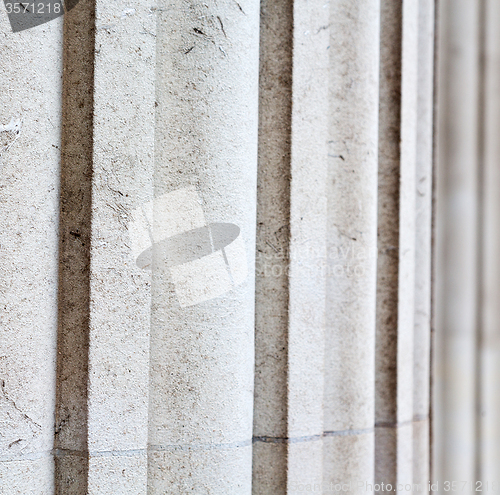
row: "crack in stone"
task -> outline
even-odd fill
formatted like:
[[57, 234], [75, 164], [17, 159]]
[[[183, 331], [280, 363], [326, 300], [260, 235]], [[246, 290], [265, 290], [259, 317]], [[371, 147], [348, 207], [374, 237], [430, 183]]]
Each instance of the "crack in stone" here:
[[23, 418], [29, 422], [29, 423], [34, 425], [40, 430], [43, 428], [25, 413], [17, 406], [14, 400], [9, 397], [5, 389], [5, 380], [1, 380], [1, 388], [3, 396], [7, 402], [11, 404], [14, 408], [17, 411], [21, 414]]

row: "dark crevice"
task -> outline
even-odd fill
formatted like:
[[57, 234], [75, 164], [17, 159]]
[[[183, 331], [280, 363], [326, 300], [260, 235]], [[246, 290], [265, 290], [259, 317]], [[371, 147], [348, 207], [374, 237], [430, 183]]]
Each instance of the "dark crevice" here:
[[[89, 348], [90, 256], [92, 167], [95, 5], [94, 0], [82, 0], [64, 17], [63, 40], [62, 129], [61, 141], [59, 274], [56, 412], [54, 439], [54, 449], [88, 453], [88, 425], [87, 392]], [[62, 495], [85, 495], [88, 490], [88, 454], [55, 456], [55, 493]]]

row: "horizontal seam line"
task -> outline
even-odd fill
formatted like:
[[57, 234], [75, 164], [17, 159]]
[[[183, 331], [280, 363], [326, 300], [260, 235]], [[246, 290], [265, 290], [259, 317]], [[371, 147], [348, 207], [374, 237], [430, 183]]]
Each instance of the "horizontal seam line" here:
[[430, 418], [427, 416], [424, 416], [420, 417], [415, 417], [411, 420], [400, 422], [379, 422], [375, 423], [375, 428], [397, 428], [410, 425], [416, 423], [424, 422], [428, 420]]
[[354, 429], [331, 431], [325, 431], [321, 434], [298, 437], [282, 437], [260, 436], [253, 437], [253, 442], [278, 443], [286, 444], [320, 440], [325, 437], [342, 436], [352, 436], [368, 434], [374, 432], [374, 428], [367, 428], [365, 429]]

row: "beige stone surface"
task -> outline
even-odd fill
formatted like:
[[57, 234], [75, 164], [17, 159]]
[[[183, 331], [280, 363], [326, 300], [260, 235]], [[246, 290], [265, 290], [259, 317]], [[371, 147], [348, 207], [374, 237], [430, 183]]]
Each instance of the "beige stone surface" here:
[[294, 36], [291, 147], [290, 232], [289, 316], [288, 335], [288, 438], [318, 436], [318, 440], [313, 442], [288, 443], [288, 480], [297, 475], [322, 480], [322, 442], [324, 403], [324, 373], [325, 297], [326, 291], [323, 265], [326, 255], [327, 199], [326, 183], [327, 179], [328, 102], [328, 91], [329, 35], [328, 31], [329, 17], [328, 4], [310, 3], [304, 0], [294, 2]]
[[[138, 267], [131, 248], [132, 242], [128, 228], [133, 210], [152, 199], [153, 183], [155, 84], [155, 6], [149, 2], [123, 2], [115, 3], [96, 2], [96, 23], [94, 87], [92, 222], [90, 274], [90, 320], [88, 398], [88, 449], [93, 453], [89, 465], [88, 485], [90, 493], [141, 493], [146, 493], [147, 470], [144, 455], [137, 457], [132, 452], [146, 449], [147, 444], [149, 327], [150, 323], [150, 283], [151, 273]], [[116, 471], [121, 462], [126, 464], [125, 457], [113, 458], [114, 451], [119, 453], [132, 451], [125, 474]]]
[[416, 184], [417, 106], [418, 3], [413, 2], [382, 1], [382, 10], [379, 151], [378, 277], [377, 282], [377, 325], [376, 390], [375, 420], [377, 428], [375, 444], [375, 482], [391, 483], [411, 479], [412, 463], [412, 438], [402, 433], [413, 420], [413, 347], [414, 328]]
[[12, 33], [7, 19], [6, 10], [2, 8], [0, 18], [2, 64], [0, 68], [0, 177], [0, 299], [1, 303], [0, 378], [0, 486], [4, 493], [35, 494], [50, 494], [53, 489], [53, 463], [50, 453], [52, 448], [55, 400], [57, 317], [57, 275], [60, 123], [61, 109], [62, 19], [18, 33]]
[[415, 270], [415, 290], [413, 359], [414, 363], [413, 378], [413, 403], [414, 437], [413, 474], [414, 482], [421, 484], [425, 494], [428, 490], [428, 482], [430, 478], [429, 439], [430, 392], [431, 374], [430, 362], [431, 354], [432, 281], [433, 203], [433, 132], [434, 64], [435, 8], [433, 0], [419, 0], [418, 41], [418, 71], [416, 167]]
[[483, 116], [482, 149], [483, 156], [482, 197], [482, 265], [481, 269], [482, 289], [482, 301], [479, 309], [481, 317], [482, 327], [479, 339], [479, 369], [481, 384], [479, 403], [481, 415], [478, 452], [479, 458], [479, 468], [478, 479], [484, 481], [500, 481], [500, 426], [498, 420], [500, 413], [500, 342], [499, 312], [500, 268], [498, 253], [500, 246], [500, 170], [498, 166], [500, 151], [498, 136], [500, 129], [500, 29], [500, 5], [494, 1], [486, 1], [482, 8], [484, 73], [481, 108]]
[[[331, 432], [342, 432], [348, 436], [324, 438], [324, 480], [328, 483], [361, 479], [373, 484], [373, 449], [375, 358], [375, 321], [377, 246], [377, 195], [380, 23], [380, 3], [372, 1], [354, 3], [347, 1], [340, 1], [330, 4], [329, 95], [330, 113], [328, 151], [329, 168], [327, 185], [328, 205], [326, 309], [324, 430]], [[372, 434], [359, 436], [356, 431], [369, 429]]]
[[[156, 197], [190, 187], [196, 190], [207, 223], [220, 222], [232, 223], [238, 227], [244, 245], [248, 276], [241, 284], [232, 286], [225, 293], [188, 306], [179, 301], [171, 270], [165, 265], [161, 250], [153, 248], [153, 264], [149, 420], [149, 491], [161, 492], [170, 486], [171, 493], [183, 493], [187, 485], [198, 493], [251, 493], [251, 448], [253, 404], [254, 334], [254, 271], [258, 108], [259, 2], [249, 1], [200, 2], [160, 1], [157, 34], [156, 117], [154, 190]], [[193, 292], [206, 274], [201, 266], [192, 276]], [[181, 252], [189, 253], [190, 245], [179, 247]], [[170, 467], [157, 470], [157, 464]]]

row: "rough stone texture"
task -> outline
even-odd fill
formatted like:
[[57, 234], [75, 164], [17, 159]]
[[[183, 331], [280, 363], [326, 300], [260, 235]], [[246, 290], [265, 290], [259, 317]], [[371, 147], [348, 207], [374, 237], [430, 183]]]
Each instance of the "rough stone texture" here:
[[273, 438], [266, 442], [261, 440], [254, 441], [253, 451], [252, 482], [252, 489], [254, 494], [275, 494], [286, 493], [287, 483], [287, 445], [285, 439], [275, 439]]
[[5, 494], [50, 494], [53, 490], [53, 463], [51, 455], [54, 422], [57, 321], [58, 184], [60, 138], [62, 39], [62, 18], [20, 33], [12, 33], [3, 7], [0, 14], [1, 49], [0, 136], [0, 298], [1, 304], [0, 387], [0, 487]]
[[89, 494], [112, 493], [146, 493], [146, 463], [148, 399], [148, 360], [150, 316], [150, 272], [138, 268], [132, 249], [133, 236], [130, 230], [132, 212], [152, 198], [154, 149], [155, 28], [156, 20], [154, 5], [150, 2], [122, 1], [112, 3], [97, 1], [95, 47], [93, 171], [92, 190], [92, 224], [90, 278], [90, 317], [88, 403]]
[[443, 0], [440, 4], [439, 18], [438, 69], [438, 139], [437, 202], [436, 293], [436, 342], [434, 414], [434, 427], [435, 443], [434, 478], [441, 480], [475, 480], [476, 412], [476, 362], [478, 214], [478, 143], [479, 3], [472, 0]]
[[[0, 433], [0, 487], [5, 493], [78, 495], [93, 494], [267, 494], [332, 493], [336, 484], [351, 484], [350, 493], [367, 493], [372, 482], [425, 483], [429, 465], [429, 392], [433, 11], [433, 0], [375, 0], [316, 2], [263, 0], [259, 54], [259, 3], [254, 0], [162, 0], [160, 4], [82, 0], [64, 19], [64, 56], [61, 62], [62, 19], [16, 35], [5, 34], [5, 58], [13, 68], [0, 70], [8, 85], [0, 98], [11, 113], [1, 119], [2, 182], [1, 253], [0, 287], [5, 298], [5, 352], [0, 353], [0, 423], [9, 423]], [[488, 297], [484, 304], [482, 405], [487, 414], [481, 424], [481, 473], [485, 477], [495, 466], [495, 389], [497, 268], [486, 273]], [[446, 342], [446, 363], [452, 380], [443, 412], [463, 385], [470, 388], [475, 352], [469, 352], [472, 332]], [[492, 110], [486, 134], [489, 167], [484, 179], [486, 223], [497, 225], [496, 115]], [[470, 250], [450, 261], [471, 260], [471, 215], [463, 238], [454, 222], [447, 240]], [[485, 230], [485, 259], [495, 268], [497, 229]], [[220, 247], [212, 224], [223, 223], [234, 233], [230, 246]], [[206, 233], [190, 246], [182, 236], [195, 227]], [[455, 287], [450, 283], [444, 302], [454, 310]], [[461, 288], [462, 318], [473, 291]], [[461, 91], [442, 97], [460, 109]], [[61, 158], [61, 203], [57, 198], [58, 154]], [[445, 86], [464, 75], [445, 72]], [[470, 51], [467, 64], [459, 55], [461, 71], [478, 56]], [[37, 98], [17, 90], [29, 82]], [[458, 422], [446, 426], [444, 438], [451, 438]], [[56, 275], [59, 207], [59, 281]], [[495, 93], [495, 74], [491, 72], [488, 92]], [[459, 148], [473, 157], [470, 141]], [[463, 274], [456, 279], [465, 284], [473, 279]], [[194, 258], [206, 247], [211, 255]], [[469, 195], [475, 185], [462, 182]], [[446, 188], [440, 193], [454, 205]], [[10, 117], [24, 116], [22, 126]], [[493, 55], [496, 37], [488, 45]]]
[[322, 445], [324, 401], [325, 278], [323, 265], [326, 259], [327, 195], [326, 185], [327, 174], [328, 104], [329, 14], [328, 4], [310, 3], [306, 0], [297, 0], [294, 4], [294, 33], [291, 150], [290, 264], [289, 283], [288, 408], [288, 480], [301, 481], [301, 478], [321, 483], [323, 462]]
[[330, 121], [328, 156], [329, 164], [328, 187], [328, 244], [326, 312], [325, 367], [325, 401], [324, 430], [328, 432], [342, 432], [351, 436], [325, 440], [324, 449], [325, 458], [323, 479], [325, 484], [361, 479], [373, 484], [373, 448], [375, 357], [375, 308], [376, 296], [378, 131], [380, 28], [380, 2], [371, 0], [354, 3], [347, 0], [333, 2], [330, 6], [330, 82]]
[[416, 150], [418, 21], [418, 6], [417, 2], [383, 0], [381, 23], [381, 61], [379, 135], [379, 187], [378, 250], [376, 393], [376, 405], [375, 478], [378, 483], [412, 483], [412, 446], [411, 423], [413, 419], [413, 364], [415, 241]]
[[[337, 434], [325, 437], [323, 441], [324, 447], [324, 462], [325, 468], [323, 485], [325, 493], [335, 492], [330, 488], [339, 484], [344, 487], [346, 485], [350, 487], [348, 493], [357, 494], [365, 494], [370, 491], [367, 487], [367, 483], [373, 486], [374, 474], [374, 437], [373, 428], [365, 432], [351, 431], [344, 434]], [[361, 487], [360, 482], [366, 483]]]
[[[191, 306], [181, 307], [177, 299], [175, 286], [159, 250], [153, 249], [153, 298], [151, 332], [151, 351], [148, 489], [155, 493], [184, 494], [186, 489], [215, 494], [251, 494], [254, 344], [254, 273], [258, 108], [259, 6], [256, 0], [209, 2], [176, 0], [160, 2], [157, 35], [157, 102], [154, 187], [156, 197], [189, 187], [198, 196], [200, 203], [190, 205], [208, 222], [232, 222], [241, 229], [248, 275], [244, 282], [222, 295]], [[152, 215], [156, 218], [163, 213], [157, 208]], [[188, 245], [180, 247], [187, 255]]]

